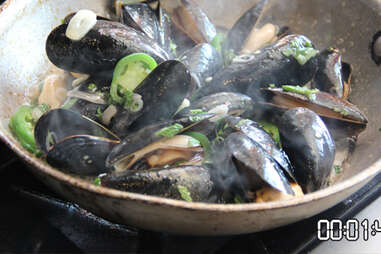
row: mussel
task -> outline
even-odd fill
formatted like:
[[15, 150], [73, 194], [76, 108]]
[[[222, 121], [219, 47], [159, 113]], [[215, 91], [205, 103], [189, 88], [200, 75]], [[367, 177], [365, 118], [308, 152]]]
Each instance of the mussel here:
[[344, 76], [350, 76], [350, 73], [343, 73], [344, 71], [351, 72], [347, 69], [342, 68], [341, 54], [338, 49], [330, 48], [319, 53], [318, 58], [319, 69], [316, 74], [312, 83], [313, 88], [316, 88], [322, 91], [330, 93], [335, 96], [342, 98], [347, 98], [349, 94], [350, 90], [349, 83], [344, 81]]
[[251, 97], [255, 100], [261, 99], [260, 88], [266, 87], [271, 84], [278, 87], [285, 84], [298, 84], [303, 85], [312, 79], [317, 71], [317, 60], [315, 56], [317, 52], [313, 47], [309, 39], [301, 35], [290, 35], [283, 38], [274, 44], [263, 49], [259, 53], [255, 54], [240, 55], [234, 59], [232, 64], [217, 72], [213, 77], [212, 81], [206, 86], [200, 89], [196, 94], [195, 98], [199, 98], [211, 94], [219, 92], [236, 92], [245, 94]]
[[121, 7], [121, 16], [120, 18], [122, 23], [126, 25], [134, 28], [139, 31], [143, 32], [150, 38], [158, 42], [159, 40], [159, 28], [160, 24], [155, 13], [147, 3], [137, 3], [135, 4], [126, 4]]
[[179, 29], [189, 36], [194, 42], [198, 43], [202, 43], [206, 42], [209, 43], [213, 40], [216, 35], [216, 29], [207, 16], [194, 0], [183, 0], [179, 1], [161, 1], [160, 5], [169, 15], [172, 21], [176, 26]]
[[51, 110], [42, 116], [36, 123], [34, 133], [36, 142], [41, 150], [46, 153], [47, 153], [54, 144], [63, 139], [71, 136], [78, 135], [89, 135], [99, 137], [103, 137], [112, 140], [120, 140], [117, 136], [99, 124], [75, 112], [69, 110], [61, 109], [55, 109]]
[[249, 189], [257, 189], [262, 187], [266, 184], [282, 192], [292, 195], [294, 194], [289, 181], [276, 161], [257, 143], [245, 135], [240, 133], [232, 133], [224, 141], [233, 157], [239, 162], [237, 167], [240, 173], [244, 176], [244, 180], [247, 182]]
[[257, 143], [280, 165], [287, 174], [288, 177], [294, 181], [296, 181], [295, 177], [295, 173], [293, 168], [286, 153], [278, 147], [278, 144], [274, 140], [270, 134], [269, 134], [255, 122], [248, 119], [244, 119], [239, 117], [229, 116], [224, 119], [224, 122], [231, 128], [238, 132], [242, 133]]
[[119, 144], [119, 139], [116, 135], [97, 123], [73, 111], [62, 109], [54, 109], [46, 113], [37, 121], [34, 132], [37, 145], [46, 155], [47, 162], [51, 165], [71, 173], [79, 175], [97, 175], [108, 171], [105, 166], [105, 161], [107, 156], [113, 147]]
[[334, 96], [328, 93], [322, 92], [318, 90], [313, 90], [306, 88], [291, 86], [285, 86], [282, 88], [269, 88], [263, 89], [271, 95], [268, 99], [268, 102], [263, 102], [272, 108], [276, 107], [285, 110], [297, 107], [304, 107], [314, 111], [323, 118], [327, 125], [329, 125], [331, 131], [339, 129], [336, 133], [338, 138], [356, 136], [365, 129], [368, 121], [365, 115], [354, 105], [343, 99]]
[[283, 148], [288, 155], [295, 168], [295, 176], [298, 182], [302, 187], [304, 191], [308, 193], [327, 187], [328, 182], [328, 178], [332, 169], [335, 156], [336, 147], [328, 129], [319, 116], [311, 110], [304, 108], [296, 108], [286, 111], [283, 115], [280, 123], [278, 126]]
[[191, 77], [188, 69], [180, 62], [176, 60], [169, 60], [157, 66], [139, 85], [133, 92], [141, 95], [144, 104], [142, 110], [138, 112], [142, 115], [135, 121], [131, 127], [132, 130], [136, 130], [153, 123], [170, 119], [178, 109], [191, 88]]
[[149, 145], [154, 143], [163, 139], [174, 137], [175, 135], [179, 134], [201, 122], [214, 116], [214, 114], [204, 114], [197, 117], [188, 117], [175, 120], [166, 121], [153, 124], [145, 127], [135, 132], [130, 133], [127, 137], [124, 138], [122, 142], [113, 149], [109, 154], [106, 160], [106, 165], [110, 168], [114, 168], [118, 171], [122, 171], [128, 169], [129, 162], [135, 157], [134, 153]]
[[75, 136], [70, 136], [59, 141], [48, 151], [46, 159], [51, 166], [56, 167], [67, 172], [83, 176], [96, 176], [100, 174], [109, 172], [110, 170], [106, 168], [105, 162], [108, 154], [119, 142], [118, 140], [110, 140], [110, 139], [86, 135], [73, 135]]
[[211, 45], [206, 43], [202, 43], [197, 45], [191, 49], [185, 52], [180, 56], [179, 55], [179, 60], [188, 68], [192, 75], [192, 79], [195, 83], [198, 89], [208, 83], [208, 81], [223, 65], [223, 61], [220, 55], [215, 48]]
[[170, 167], [170, 168], [146, 170], [135, 170], [118, 173], [107, 174], [101, 177], [101, 185], [121, 190], [163, 197], [196, 202], [197, 201], [208, 201], [210, 195], [213, 189], [214, 184], [211, 180], [208, 170], [201, 166], [196, 166], [192, 166]]
[[111, 77], [116, 63], [120, 59], [125, 56], [134, 53], [143, 52], [153, 57], [158, 62], [162, 62], [169, 59], [169, 55], [153, 40], [141, 32], [117, 22], [113, 22], [105, 20], [97, 20], [95, 25], [81, 40], [74, 41], [66, 37], [65, 33], [68, 26], [67, 24], [63, 24], [54, 29], [49, 35], [46, 42], [46, 52], [50, 61], [58, 67], [68, 71], [90, 74], [97, 76]]
[[268, 0], [261, 0], [251, 8], [244, 13], [235, 23], [228, 33], [223, 45], [224, 50], [227, 51], [232, 50], [236, 55], [240, 52], [249, 36], [250, 32], [253, 30], [260, 19], [262, 15], [264, 10], [268, 3]]

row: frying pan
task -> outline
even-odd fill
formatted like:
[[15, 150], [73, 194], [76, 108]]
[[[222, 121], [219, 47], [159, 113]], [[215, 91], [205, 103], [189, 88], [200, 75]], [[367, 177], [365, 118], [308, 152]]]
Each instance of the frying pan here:
[[[316, 0], [276, 0], [272, 1], [265, 18], [277, 24], [290, 26], [294, 32], [303, 34], [312, 39], [318, 48], [337, 47], [343, 52], [343, 59], [354, 66], [354, 79], [350, 100], [359, 106], [369, 119], [369, 126], [359, 137], [353, 154], [344, 166], [342, 175], [332, 186], [313, 193], [286, 201], [280, 201], [257, 204], [216, 204], [194, 203], [119, 191], [96, 186], [89, 182], [70, 176], [51, 167], [43, 161], [32, 156], [25, 151], [12, 136], [8, 127], [9, 118], [21, 104], [29, 102], [30, 96], [38, 87], [38, 83], [49, 73], [56, 71], [48, 61], [45, 52], [45, 40], [48, 34], [67, 13], [84, 8], [89, 8], [102, 15], [107, 15], [109, 1], [75, 0], [8, 0], [0, 8], [0, 138], [11, 148], [29, 165], [29, 169], [56, 192], [94, 213], [113, 222], [125, 224], [151, 230], [194, 235], [220, 235], [249, 233], [273, 228], [307, 218], [333, 206], [359, 189], [381, 170], [381, 121], [379, 115], [379, 103], [381, 96], [381, 69], [372, 62], [368, 48], [372, 37], [381, 27], [381, 5], [379, 1], [342, 0], [338, 1]], [[247, 9], [256, 2], [247, 0], [224, 0], [204, 1], [198, 0], [199, 4], [207, 13], [216, 25], [228, 27]]]

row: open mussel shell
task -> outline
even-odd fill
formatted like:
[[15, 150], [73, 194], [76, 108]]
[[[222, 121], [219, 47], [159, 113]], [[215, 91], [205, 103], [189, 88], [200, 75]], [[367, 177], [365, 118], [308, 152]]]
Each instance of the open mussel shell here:
[[203, 87], [196, 93], [195, 98], [199, 98], [211, 94], [219, 92], [236, 92], [245, 94], [256, 100], [261, 99], [260, 88], [267, 87], [270, 83], [278, 87], [285, 84], [305, 84], [311, 80], [317, 71], [317, 61], [316, 57], [312, 57], [303, 66], [292, 56], [285, 56], [284, 51], [290, 48], [292, 43], [296, 40], [302, 43], [311, 43], [309, 39], [301, 35], [290, 35], [281, 39], [275, 43], [266, 47], [256, 54], [252, 54], [240, 55], [233, 59], [233, 63], [217, 72], [213, 77], [212, 81], [208, 85]]
[[193, 138], [186, 135], [177, 135], [171, 138], [161, 139], [158, 141], [148, 145], [119, 161], [114, 165], [115, 171], [137, 170], [141, 170], [153, 168], [167, 167], [173, 165], [185, 164], [190, 165], [201, 164], [203, 150], [199, 144], [193, 144], [192, 142]]
[[[106, 166], [109, 168], [114, 168], [116, 167], [119, 172], [125, 169], [122, 167], [118, 167], [118, 162], [126, 160], [130, 155], [146, 146], [151, 144], [157, 141], [169, 137], [161, 135], [161, 131], [167, 128], [176, 125], [180, 128], [175, 132], [178, 134], [183, 132], [201, 122], [214, 116], [214, 114], [203, 114], [196, 117], [188, 117], [175, 120], [171, 120], [157, 123], [147, 126], [135, 132], [130, 133], [127, 137], [124, 138], [122, 142], [113, 149], [108, 156], [106, 160]], [[121, 163], [122, 166], [126, 163]]]
[[184, 0], [180, 1], [161, 1], [160, 6], [168, 13], [171, 18], [171, 20], [176, 26], [179, 29], [189, 36], [195, 43], [211, 42], [216, 35], [216, 30], [214, 26], [210, 21], [206, 14], [202, 10], [194, 0]]
[[139, 113], [142, 115], [135, 121], [131, 127], [132, 130], [136, 130], [153, 123], [170, 119], [175, 113], [182, 103], [189, 91], [191, 82], [191, 79], [189, 71], [182, 63], [176, 60], [169, 60], [160, 64], [144, 79], [134, 91], [134, 93], [141, 95], [144, 103], [143, 108]]
[[181, 166], [183, 167], [178, 167], [163, 169], [157, 169], [137, 171], [129, 171], [118, 173], [113, 173], [105, 175], [101, 177], [101, 185], [107, 187], [125, 191], [129, 191], [138, 193], [182, 200], [184, 199], [181, 189], [185, 189], [190, 195], [191, 201], [208, 201], [214, 185], [207, 170], [201, 166]]
[[216, 114], [216, 118], [220, 118], [225, 117], [229, 115], [240, 115], [246, 111], [251, 110], [254, 105], [253, 101], [250, 97], [243, 94], [237, 93], [222, 92], [203, 97], [195, 101], [191, 102], [190, 106], [183, 109], [176, 114], [176, 118], [188, 117], [192, 115], [192, 111], [199, 110], [203, 112], [212, 113]]
[[54, 144], [48, 152], [46, 157], [47, 161], [51, 166], [56, 167], [67, 172], [82, 176], [96, 176], [102, 173], [110, 172], [105, 165], [105, 161], [107, 156], [114, 146], [115, 147], [120, 141], [110, 139], [86, 135], [76, 135], [65, 138]]
[[294, 170], [286, 153], [281, 149], [279, 147], [270, 134], [268, 133], [254, 121], [248, 119], [244, 119], [239, 117], [229, 116], [224, 119], [224, 123], [229, 127], [245, 135], [257, 143], [277, 162], [292, 180], [296, 182]]
[[318, 190], [327, 186], [330, 173], [332, 169], [335, 156], [336, 147], [328, 129], [319, 116], [311, 110], [304, 108], [294, 108], [284, 113], [278, 126], [283, 148], [288, 155], [295, 169], [295, 176], [305, 192], [312, 192]]
[[43, 152], [47, 153], [51, 146], [63, 139], [70, 136], [77, 135], [89, 135], [99, 137], [103, 137], [112, 140], [120, 140], [117, 136], [99, 124], [73, 111], [62, 109], [54, 109], [44, 114], [37, 122], [35, 126], [34, 133], [36, 142], [38, 146]]
[[73, 72], [91, 74], [95, 76], [104, 76], [111, 77], [115, 66], [118, 60], [127, 55], [134, 53], [145, 53], [151, 56], [159, 63], [164, 61], [169, 58], [168, 54], [153, 40], [141, 32], [117, 22], [113, 22], [105, 20], [98, 20], [95, 26], [79, 41], [71, 41], [65, 34], [68, 24], [63, 24], [54, 29], [49, 35], [46, 42], [46, 52], [49, 59], [53, 64], [62, 69]]
[[267, 6], [268, 0], [261, 0], [251, 8], [244, 13], [236, 22], [233, 26], [228, 33], [223, 45], [224, 50], [233, 50], [234, 53], [239, 53], [243, 47], [251, 32], [255, 27], [263, 13], [266, 6]]
[[225, 144], [238, 163], [237, 167], [241, 174], [247, 182], [249, 189], [257, 189], [263, 187], [263, 185], [267, 184], [281, 192], [293, 195], [294, 193], [287, 178], [278, 164], [259, 144], [243, 134], [239, 133], [231, 133], [225, 140]]
[[205, 43], [201, 43], [203, 44], [199, 44], [183, 53], [178, 59], [188, 68], [192, 75], [192, 77], [195, 83], [197, 88], [199, 88], [208, 83], [208, 78], [211, 78], [219, 69], [223, 67], [223, 62], [222, 58], [216, 49], [212, 45]]
[[271, 104], [281, 107], [289, 109], [297, 107], [303, 107], [308, 108], [312, 110], [319, 115], [328, 118], [346, 122], [349, 124], [359, 125], [365, 128], [368, 121], [365, 115], [354, 105], [343, 99], [334, 96], [328, 93], [319, 91], [315, 91], [309, 95], [306, 95], [293, 92], [285, 91], [279, 88], [266, 88], [265, 91], [270, 92], [272, 95], [271, 99], [269, 100]]
[[176, 114], [175, 118], [191, 117], [195, 115], [194, 112], [200, 111], [204, 113], [212, 113], [216, 115], [207, 121], [204, 121], [196, 126], [192, 127], [190, 131], [194, 131], [199, 132], [211, 139], [215, 139], [215, 130], [217, 122], [221, 119], [227, 116], [232, 115], [239, 116], [246, 112], [250, 112], [254, 105], [254, 103], [251, 98], [245, 95], [237, 93], [222, 93], [218, 93], [207, 96], [193, 102], [192, 101], [190, 106], [183, 109]]

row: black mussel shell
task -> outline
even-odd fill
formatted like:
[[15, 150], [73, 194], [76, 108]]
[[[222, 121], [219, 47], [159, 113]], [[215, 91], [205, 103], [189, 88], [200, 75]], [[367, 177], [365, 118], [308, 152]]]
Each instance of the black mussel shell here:
[[342, 66], [341, 55], [338, 49], [331, 48], [323, 51], [317, 56], [319, 68], [316, 74], [312, 83], [312, 87], [316, 88], [322, 91], [330, 93], [335, 96], [342, 98], [344, 97], [344, 83], [342, 75]]
[[51, 146], [63, 139], [70, 136], [77, 135], [89, 135], [99, 137], [103, 137], [112, 140], [119, 140], [119, 138], [101, 125], [73, 111], [62, 109], [54, 109], [44, 114], [37, 122], [35, 126], [34, 133], [36, 142], [38, 146], [43, 152], [47, 153]]
[[216, 30], [214, 26], [210, 21], [206, 14], [205, 14], [194, 0], [183, 0], [181, 1], [176, 1], [176, 3], [169, 1], [161, 1], [160, 4], [162, 8], [164, 8], [171, 18], [172, 22], [175, 24], [178, 29], [182, 31], [190, 38], [196, 43], [211, 42], [216, 35]]
[[291, 187], [290, 183], [277, 162], [262, 148], [262, 146], [245, 135], [240, 133], [231, 133], [225, 140], [225, 144], [238, 163], [237, 167], [247, 183], [249, 188], [253, 190], [260, 188], [267, 184], [280, 191], [287, 194], [293, 195], [294, 193]]
[[91, 74], [97, 76], [112, 77], [114, 67], [118, 60], [125, 56], [134, 53], [145, 53], [151, 56], [159, 63], [169, 58], [168, 54], [153, 40], [141, 32], [135, 30], [134, 28], [126, 26], [120, 23], [103, 20], [98, 20], [95, 26], [87, 33], [85, 37], [78, 41], [73, 41], [66, 37], [65, 33], [68, 24], [63, 24], [54, 29], [49, 35], [46, 42], [46, 52], [50, 61], [58, 67], [72, 72]]
[[191, 200], [186, 201], [208, 201], [214, 185], [209, 174], [208, 170], [200, 166], [183, 166], [172, 168], [132, 171], [128, 171], [120, 173], [112, 173], [101, 177], [101, 185], [112, 188], [125, 191], [129, 191], [138, 193], [183, 200], [183, 191], [189, 192]]
[[98, 137], [86, 135], [76, 135], [65, 138], [54, 144], [48, 152], [46, 157], [47, 161], [51, 166], [56, 167], [67, 172], [83, 176], [96, 176], [100, 174], [109, 172], [105, 165], [106, 158], [109, 153], [119, 142], [119, 141]]
[[131, 127], [131, 130], [138, 130], [143, 127], [159, 121], [169, 120], [175, 113], [182, 103], [189, 91], [191, 80], [190, 73], [184, 64], [176, 60], [169, 60], [158, 65], [142, 82], [133, 92], [141, 95], [144, 103], [143, 108], [140, 112], [141, 116], [135, 121]]
[[284, 53], [285, 50], [290, 48], [290, 44], [296, 40], [304, 42], [310, 42], [307, 38], [301, 35], [290, 35], [283, 38], [277, 42], [263, 49], [258, 53], [238, 56], [234, 59], [232, 64], [222, 69], [215, 74], [212, 80], [208, 85], [201, 88], [196, 94], [195, 98], [199, 98], [211, 94], [219, 92], [236, 92], [245, 94], [253, 98], [255, 101], [261, 99], [260, 88], [266, 87], [271, 84], [273, 84], [278, 87], [285, 84], [295, 84], [304, 85], [312, 79], [317, 71], [317, 58], [313, 57], [302, 66], [293, 56], [286, 56]]
[[267, 6], [268, 0], [260, 0], [259, 2], [243, 14], [236, 22], [233, 26], [228, 33], [227, 37], [223, 45], [224, 51], [234, 50], [232, 51], [237, 54], [240, 52], [252, 30], [258, 22], [266, 6]]
[[178, 59], [189, 69], [192, 74], [193, 79], [198, 89], [208, 83], [208, 78], [212, 78], [212, 77], [217, 71], [223, 67], [223, 62], [222, 58], [215, 48], [211, 45], [206, 43], [201, 43], [203, 44], [199, 44], [183, 53]]
[[282, 168], [293, 181], [296, 181], [294, 174], [294, 170], [286, 153], [281, 149], [279, 147], [270, 134], [268, 133], [254, 121], [248, 119], [244, 119], [239, 117], [229, 116], [224, 119], [224, 121], [229, 127], [234, 129], [234, 130], [243, 134], [259, 144]]
[[135, 4], [127, 4], [122, 6], [121, 15], [121, 22], [126, 25], [134, 28], [139, 31], [143, 32], [150, 38], [158, 42], [160, 41], [159, 36], [159, 28], [160, 24], [155, 12], [150, 7], [147, 3], [139, 3]]
[[288, 155], [295, 169], [295, 176], [305, 192], [309, 193], [318, 190], [327, 186], [330, 173], [332, 169], [335, 156], [335, 144], [326, 126], [319, 116], [311, 110], [304, 108], [295, 108], [285, 112], [279, 125], [279, 130], [283, 148]]
[[379, 66], [380, 64], [381, 66], [381, 31], [378, 31], [373, 37], [372, 41], [370, 45], [370, 51], [372, 60]]

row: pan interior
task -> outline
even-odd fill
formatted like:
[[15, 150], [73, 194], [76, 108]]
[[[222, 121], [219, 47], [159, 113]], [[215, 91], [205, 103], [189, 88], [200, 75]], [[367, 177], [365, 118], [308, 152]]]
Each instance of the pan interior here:
[[[355, 150], [349, 161], [345, 165], [343, 174], [338, 182], [349, 178], [366, 169], [378, 160], [381, 156], [381, 121], [379, 117], [378, 104], [381, 93], [379, 86], [381, 82], [380, 69], [372, 62], [369, 52], [369, 44], [373, 35], [381, 28], [381, 15], [376, 1], [370, 1], [344, 0], [336, 1], [316, 0], [312, 1], [294, 0], [287, 1], [273, 0], [262, 21], [263, 24], [269, 22], [290, 27], [294, 33], [303, 34], [312, 39], [318, 48], [337, 47], [343, 54], [343, 61], [353, 64], [354, 72], [350, 101], [357, 105], [367, 115], [369, 122], [367, 129], [359, 136]], [[97, 1], [85, 0], [79, 1], [69, 0], [63, 1], [55, 0], [39, 1], [26, 0], [22, 1], [8, 1], [3, 6], [3, 11], [0, 16], [0, 105], [2, 109], [0, 113], [0, 132], [5, 140], [22, 149], [11, 135], [8, 126], [9, 117], [14, 113], [18, 106], [29, 102], [32, 94], [38, 89], [40, 83], [47, 74], [57, 71], [48, 60], [45, 53], [45, 40], [50, 31], [61, 22], [61, 19], [71, 12], [85, 8], [90, 8], [101, 15], [108, 16], [110, 8], [107, 1]], [[234, 8], [229, 8], [232, 4], [229, 0], [206, 1], [197, 0], [200, 5], [218, 26], [230, 27], [243, 12], [257, 1], [241, 0], [234, 1]]]

